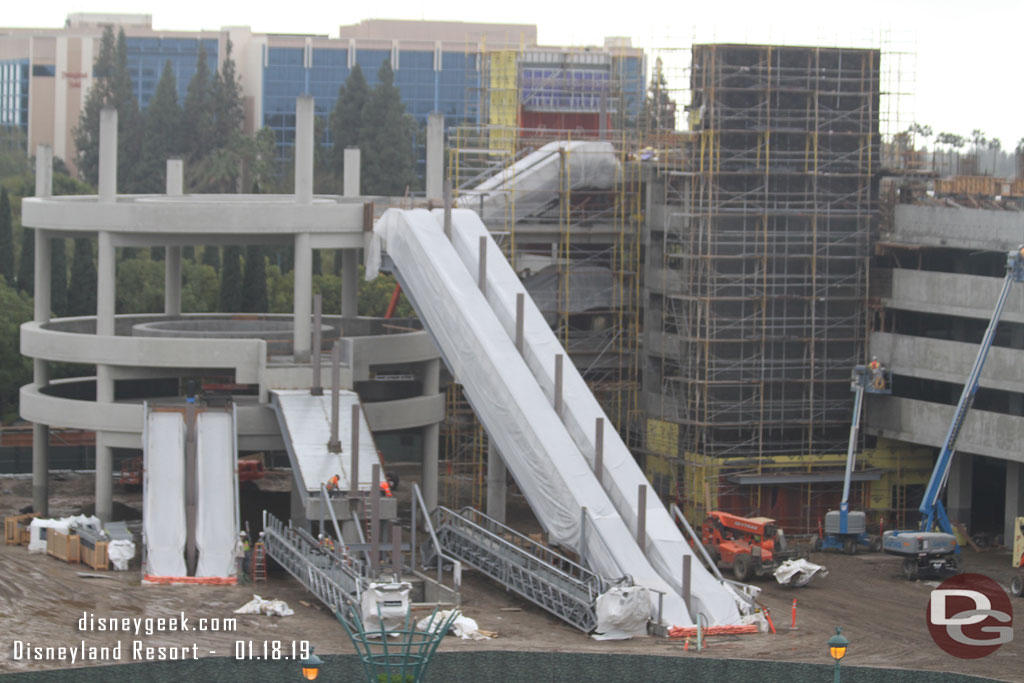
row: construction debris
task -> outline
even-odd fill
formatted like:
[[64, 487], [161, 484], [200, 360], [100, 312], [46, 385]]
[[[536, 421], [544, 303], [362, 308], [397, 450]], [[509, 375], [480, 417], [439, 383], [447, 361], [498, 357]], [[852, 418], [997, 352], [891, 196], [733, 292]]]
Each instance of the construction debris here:
[[278, 600], [264, 600], [258, 595], [254, 594], [252, 600], [233, 612], [237, 614], [262, 614], [272, 616], [291, 616], [295, 613], [284, 601]]
[[805, 587], [814, 577], [826, 578], [828, 574], [828, 570], [824, 566], [813, 563], [803, 558], [794, 560], [787, 560], [778, 567], [773, 574], [779, 584], [794, 587]]

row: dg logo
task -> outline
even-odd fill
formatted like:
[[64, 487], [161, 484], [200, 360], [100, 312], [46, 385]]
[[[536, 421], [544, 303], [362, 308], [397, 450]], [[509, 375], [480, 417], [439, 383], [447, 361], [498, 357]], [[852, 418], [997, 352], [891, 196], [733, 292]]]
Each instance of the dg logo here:
[[945, 581], [931, 593], [926, 615], [929, 632], [938, 646], [950, 655], [965, 659], [977, 659], [992, 654], [1003, 644], [1013, 640], [1012, 622], [1013, 614], [1010, 597], [992, 578], [978, 574], [960, 574]]

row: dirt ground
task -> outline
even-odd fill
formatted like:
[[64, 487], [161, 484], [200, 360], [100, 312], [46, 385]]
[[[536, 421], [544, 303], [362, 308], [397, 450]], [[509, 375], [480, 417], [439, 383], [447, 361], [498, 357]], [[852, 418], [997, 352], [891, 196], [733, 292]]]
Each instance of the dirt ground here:
[[[462, 591], [462, 611], [499, 636], [491, 641], [461, 641], [449, 636], [440, 648], [447, 651], [511, 650], [646, 654], [679, 656], [829, 662], [826, 642], [838, 624], [851, 643], [845, 664], [956, 672], [1020, 682], [1024, 656], [1023, 638], [1004, 645], [994, 654], [979, 660], [959, 660], [944, 653], [931, 640], [924, 621], [931, 584], [907, 582], [901, 576], [899, 558], [878, 554], [843, 555], [819, 552], [810, 558], [829, 567], [829, 577], [802, 589], [786, 589], [765, 578], [758, 581], [778, 631], [774, 634], [711, 637], [706, 652], [684, 651], [682, 642], [662, 638], [644, 637], [619, 642], [595, 641], [470, 570], [465, 573]], [[140, 586], [139, 571], [105, 572], [106, 578], [83, 578], [77, 574], [85, 568], [40, 555], [30, 555], [23, 546], [0, 546], [0, 672], [24, 671], [63, 665], [59, 662], [14, 661], [14, 640], [54, 646], [124, 644], [123, 661], [131, 661], [133, 640], [145, 647], [195, 646], [199, 656], [233, 656], [238, 641], [311, 641], [319, 653], [348, 653], [354, 651], [337, 621], [291, 577], [274, 571], [266, 585], [225, 587]], [[289, 618], [237, 615], [237, 629], [229, 632], [190, 631], [185, 633], [115, 634], [77, 630], [83, 612], [102, 617], [171, 617], [183, 613], [195, 627], [200, 619], [235, 617], [232, 611], [249, 600], [253, 593], [286, 601], [297, 613]], [[58, 516], [77, 511], [79, 502], [92, 499], [92, 475], [68, 475], [51, 483], [51, 512]], [[964, 550], [966, 570], [986, 574], [1008, 587], [1012, 572], [1008, 552]], [[31, 501], [31, 481], [24, 478], [0, 478], [0, 516], [15, 512]], [[117, 500], [137, 509], [141, 506], [138, 492], [116, 492]], [[789, 630], [792, 599], [798, 599], [797, 630]]]

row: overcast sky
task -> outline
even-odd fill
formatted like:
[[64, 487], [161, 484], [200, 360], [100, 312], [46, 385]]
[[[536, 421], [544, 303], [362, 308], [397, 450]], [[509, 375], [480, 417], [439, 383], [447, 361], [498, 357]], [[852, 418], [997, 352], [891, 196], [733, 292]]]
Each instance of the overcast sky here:
[[[972, 129], [981, 128], [990, 138], [999, 137], [1005, 150], [1024, 137], [1021, 55], [1024, 0], [845, 0], [781, 0], [743, 0], [688, 2], [592, 3], [520, 0], [516, 2], [393, 0], [387, 3], [298, 0], [263, 2], [225, 0], [215, 1], [47, 0], [43, 2], [7, 1], [0, 16], [0, 26], [59, 28], [71, 12], [151, 13], [155, 29], [216, 29], [230, 25], [248, 25], [256, 32], [337, 34], [339, 25], [375, 18], [479, 21], [537, 24], [540, 44], [602, 44], [605, 36], [630, 36], [634, 45], [649, 48], [685, 48], [694, 42], [744, 42], [871, 47], [902, 53], [902, 89], [914, 94], [900, 102], [900, 121], [916, 120], [937, 130], [969, 136]], [[681, 65], [669, 70], [683, 80]]]

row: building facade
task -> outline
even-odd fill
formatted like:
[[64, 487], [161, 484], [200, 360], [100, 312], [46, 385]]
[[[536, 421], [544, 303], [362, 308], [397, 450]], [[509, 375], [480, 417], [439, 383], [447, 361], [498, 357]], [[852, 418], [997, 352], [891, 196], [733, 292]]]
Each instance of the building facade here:
[[[0, 29], [0, 124], [20, 127], [31, 150], [38, 144], [52, 145], [55, 155], [70, 163], [75, 159], [73, 130], [95, 75], [91, 72], [105, 24], [124, 28], [127, 41], [127, 62], [141, 109], [147, 107], [166, 62], [170, 60], [177, 82], [179, 101], [183, 101], [201, 49], [205, 51], [211, 71], [226, 58], [228, 41], [242, 87], [247, 133], [266, 126], [274, 131], [283, 156], [295, 140], [294, 100], [303, 93], [314, 96], [317, 116], [327, 116], [352, 68], [358, 63], [372, 88], [382, 62], [389, 62], [407, 112], [423, 127], [430, 112], [444, 113], [447, 127], [463, 124], [540, 128], [597, 129], [600, 112], [636, 116], [642, 107], [646, 67], [643, 51], [623, 39], [608, 39], [604, 47], [538, 47], [536, 25], [414, 21], [370, 20], [340, 28], [337, 36], [256, 34], [247, 27], [225, 27], [218, 31], [154, 31], [150, 15], [72, 14], [60, 29]], [[331, 143], [327, 132], [321, 143]]]

